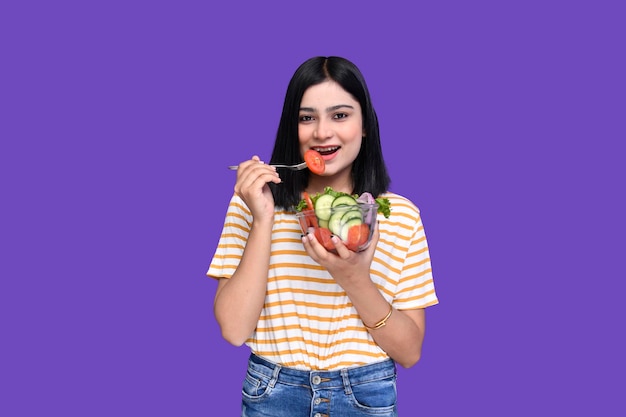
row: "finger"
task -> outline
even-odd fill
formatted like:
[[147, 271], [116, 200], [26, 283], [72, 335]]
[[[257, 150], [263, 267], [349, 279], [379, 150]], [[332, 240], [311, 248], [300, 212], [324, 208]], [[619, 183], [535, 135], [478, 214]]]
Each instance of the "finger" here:
[[250, 166], [250, 165], [259, 163], [260, 162], [262, 163], [257, 155], [253, 155], [250, 159], [240, 162], [238, 165], [237, 174], [241, 173], [245, 168]]
[[253, 162], [252, 164], [248, 164], [242, 167], [241, 171], [238, 176], [235, 186], [235, 192], [238, 194], [242, 194], [249, 190], [255, 191], [257, 194], [260, 190], [267, 182], [279, 183], [282, 182], [275, 168], [268, 165], [256, 163]]
[[251, 186], [255, 183], [257, 183], [257, 186], [262, 186], [268, 182], [276, 182], [276, 179], [280, 178], [277, 171], [275, 167], [263, 164], [257, 164], [246, 167], [238, 179], [238, 183], [239, 181], [242, 186]]
[[318, 262], [324, 257], [328, 255], [328, 251], [317, 239], [314, 233], [308, 231], [303, 237], [303, 243], [306, 251], [312, 258]]
[[254, 156], [250, 159], [242, 162], [238, 165], [237, 174], [237, 178], [238, 178], [244, 177], [249, 174], [250, 170], [251, 169], [260, 165], [264, 165], [262, 164], [264, 163], [259, 160], [258, 156]]
[[242, 162], [238, 165], [237, 174], [237, 178], [244, 177], [250, 172], [249, 170], [254, 167], [263, 166], [270, 167], [264, 163], [256, 154], [248, 160]]
[[302, 235], [301, 241], [305, 250], [310, 257], [316, 261], [317, 261], [317, 257], [314, 252], [313, 248], [312, 241], [309, 236], [313, 234], [307, 232], [306, 234]]
[[331, 239], [335, 247], [337, 253], [341, 258], [345, 259], [351, 256], [353, 252], [348, 248], [338, 236], [334, 235], [331, 238]]

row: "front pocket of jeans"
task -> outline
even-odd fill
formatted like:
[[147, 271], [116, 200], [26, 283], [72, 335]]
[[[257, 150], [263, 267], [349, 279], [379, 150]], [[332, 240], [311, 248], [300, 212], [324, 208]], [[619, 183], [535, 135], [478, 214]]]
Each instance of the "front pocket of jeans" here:
[[267, 393], [269, 385], [269, 379], [261, 378], [257, 377], [253, 375], [248, 371], [243, 383], [242, 392], [244, 396], [255, 399], [261, 397]]
[[375, 410], [389, 410], [395, 407], [397, 399], [396, 380], [394, 375], [384, 379], [360, 384], [352, 385], [352, 396], [357, 406], [364, 409]]

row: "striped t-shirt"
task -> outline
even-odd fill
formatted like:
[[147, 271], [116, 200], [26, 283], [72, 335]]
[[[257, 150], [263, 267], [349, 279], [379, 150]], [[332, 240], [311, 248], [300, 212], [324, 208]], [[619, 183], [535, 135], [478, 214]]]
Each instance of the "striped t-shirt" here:
[[[301, 241], [302, 232], [294, 212], [276, 209], [272, 235], [270, 265], [265, 302], [256, 328], [245, 343], [253, 352], [273, 362], [304, 370], [333, 370], [380, 361], [389, 357], [375, 342], [363, 324], [346, 293], [325, 269], [308, 256]], [[424, 308], [438, 303], [433, 281], [428, 247], [418, 208], [411, 201], [395, 193], [388, 193], [382, 196], [390, 199], [391, 215], [388, 219], [378, 214], [380, 237], [371, 266], [371, 278], [387, 301], [399, 310]], [[215, 254], [206, 275], [216, 278], [230, 278], [236, 270], [245, 246], [252, 219], [249, 209], [238, 196], [233, 196], [229, 204], [224, 226]]]

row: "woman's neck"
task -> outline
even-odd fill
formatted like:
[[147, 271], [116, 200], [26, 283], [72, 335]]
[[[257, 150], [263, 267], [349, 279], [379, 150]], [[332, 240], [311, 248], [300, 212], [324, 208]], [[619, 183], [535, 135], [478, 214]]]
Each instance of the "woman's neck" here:
[[309, 183], [306, 190], [309, 194], [313, 195], [317, 193], [323, 193], [325, 187], [330, 187], [334, 190], [351, 194], [353, 191], [353, 182], [350, 173], [346, 175], [324, 176], [311, 175], [309, 178]]

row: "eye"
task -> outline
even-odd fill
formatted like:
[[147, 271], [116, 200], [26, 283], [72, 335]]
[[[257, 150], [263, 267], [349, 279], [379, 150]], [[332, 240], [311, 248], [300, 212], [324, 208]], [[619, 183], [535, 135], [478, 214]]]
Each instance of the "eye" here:
[[298, 120], [300, 121], [298, 122], [308, 122], [313, 120], [313, 117], [310, 115], [300, 115]]
[[343, 119], [349, 116], [348, 115], [347, 113], [337, 113], [332, 117], [335, 119]]

